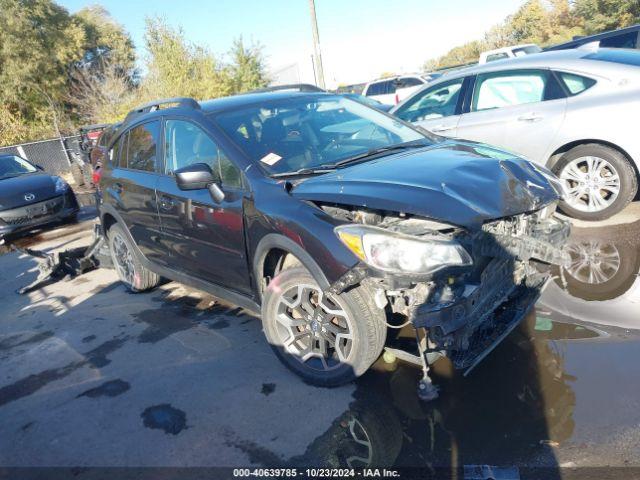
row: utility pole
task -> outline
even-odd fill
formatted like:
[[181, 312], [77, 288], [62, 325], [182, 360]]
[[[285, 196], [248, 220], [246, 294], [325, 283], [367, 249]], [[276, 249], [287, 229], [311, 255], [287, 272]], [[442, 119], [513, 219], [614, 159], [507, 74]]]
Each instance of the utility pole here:
[[323, 70], [321, 54], [319, 37], [316, 14], [315, 7], [315, 0], [309, 0], [312, 28], [314, 47], [314, 54], [315, 72], [317, 76], [318, 82], [318, 86], [323, 89], [325, 89], [324, 73]]

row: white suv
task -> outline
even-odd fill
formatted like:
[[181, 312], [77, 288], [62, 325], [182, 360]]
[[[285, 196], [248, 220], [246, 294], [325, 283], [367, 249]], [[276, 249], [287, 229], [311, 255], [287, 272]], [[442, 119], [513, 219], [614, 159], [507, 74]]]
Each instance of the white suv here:
[[429, 73], [427, 74], [410, 74], [380, 79], [367, 83], [361, 95], [372, 98], [386, 105], [396, 105], [427, 83], [441, 75], [440, 73]]

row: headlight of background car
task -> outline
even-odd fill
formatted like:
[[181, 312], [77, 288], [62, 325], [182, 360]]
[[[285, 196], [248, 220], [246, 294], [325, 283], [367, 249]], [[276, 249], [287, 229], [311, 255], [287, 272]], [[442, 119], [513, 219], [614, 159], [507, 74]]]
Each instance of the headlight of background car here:
[[380, 270], [393, 273], [424, 274], [432, 273], [446, 267], [455, 266], [467, 266], [472, 264], [472, 259], [465, 249], [458, 243], [452, 240], [431, 238], [425, 239], [392, 232], [375, 227], [359, 225], [336, 226], [335, 231], [340, 239], [353, 253], [370, 266]]
[[67, 191], [68, 191], [69, 187], [68, 183], [63, 179], [60, 177], [54, 176], [55, 186], [55, 192], [58, 193], [63, 193]]

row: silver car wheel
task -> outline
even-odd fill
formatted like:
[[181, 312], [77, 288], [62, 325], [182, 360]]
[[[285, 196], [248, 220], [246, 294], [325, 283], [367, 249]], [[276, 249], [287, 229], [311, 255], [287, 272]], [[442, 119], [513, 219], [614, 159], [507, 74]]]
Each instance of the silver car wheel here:
[[571, 258], [571, 262], [566, 268], [567, 273], [580, 282], [588, 284], [601, 284], [607, 282], [616, 275], [621, 265], [621, 257], [619, 252], [614, 244], [606, 243], [601, 243], [593, 240], [585, 242], [574, 244], [567, 247], [567, 251]]
[[594, 156], [585, 156], [574, 159], [565, 166], [560, 173], [559, 177], [565, 189], [565, 200], [572, 208], [584, 212], [600, 212], [613, 204], [620, 193], [621, 183], [618, 172], [611, 163], [602, 158]]
[[306, 366], [315, 370], [324, 371], [332, 370], [349, 361], [353, 350], [353, 331], [352, 322], [345, 311], [336, 300], [325, 295], [320, 288], [314, 285], [305, 284], [293, 286], [280, 295], [276, 319], [278, 336], [285, 350]]
[[115, 233], [113, 239], [112, 248], [113, 246], [113, 258], [117, 272], [121, 280], [131, 285], [134, 285], [135, 275], [135, 269], [132, 255], [125, 241], [119, 233]]

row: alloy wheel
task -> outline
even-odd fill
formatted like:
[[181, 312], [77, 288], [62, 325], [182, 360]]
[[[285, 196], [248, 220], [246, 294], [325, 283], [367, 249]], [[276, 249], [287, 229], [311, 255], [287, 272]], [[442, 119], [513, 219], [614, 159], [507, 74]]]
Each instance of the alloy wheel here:
[[603, 243], [596, 241], [588, 241], [570, 245], [566, 248], [571, 259], [570, 263], [565, 269], [567, 273], [580, 282], [588, 284], [602, 284], [614, 277], [620, 268], [621, 264], [621, 257], [619, 252], [615, 245], [608, 243]]
[[312, 369], [320, 371], [330, 371], [349, 361], [353, 352], [353, 324], [347, 313], [337, 300], [324, 294], [318, 286], [307, 284], [302, 285], [295, 285], [282, 293], [279, 298], [276, 317], [276, 331], [285, 350], [299, 361]]
[[618, 197], [621, 187], [621, 182], [618, 172], [611, 163], [602, 158], [594, 156], [583, 156], [570, 161], [560, 172], [559, 177], [564, 186], [565, 192], [565, 200], [572, 208], [584, 212], [599, 212], [611, 206]]
[[113, 255], [115, 265], [120, 278], [130, 285], [134, 285], [135, 275], [135, 269], [132, 254], [125, 241], [119, 233], [115, 233], [112, 241]]

